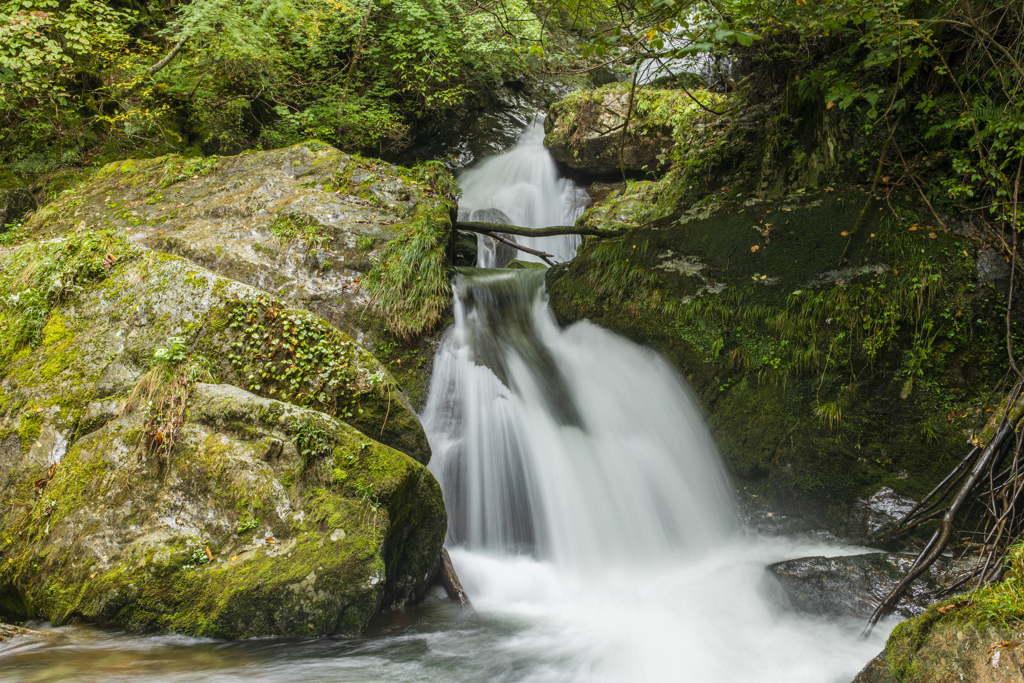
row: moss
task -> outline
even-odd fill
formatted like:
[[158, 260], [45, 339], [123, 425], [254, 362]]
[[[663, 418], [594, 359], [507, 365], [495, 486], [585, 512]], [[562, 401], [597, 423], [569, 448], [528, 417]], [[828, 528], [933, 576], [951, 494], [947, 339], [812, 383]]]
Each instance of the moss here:
[[[132, 457], [118, 465], [119, 444], [138, 443], [141, 430], [109, 426], [81, 441], [68, 453], [40, 501], [4, 528], [24, 529], [0, 551], [0, 583], [4, 613], [49, 619], [56, 625], [82, 620], [143, 631], [166, 630], [216, 638], [242, 638], [267, 635], [355, 634], [362, 630], [382, 606], [422, 598], [445, 532], [444, 510], [439, 488], [427, 470], [408, 457], [371, 440], [346, 425], [305, 410], [306, 422], [296, 422], [295, 408], [275, 403], [265, 410], [230, 402], [221, 407], [204, 404], [203, 409], [226, 420], [223, 430], [179, 447], [170, 463], [173, 473], [164, 481], [157, 471]], [[156, 545], [136, 542], [119, 548], [108, 564], [80, 561], [88, 555], [68, 539], [99, 532], [97, 511], [126, 509], [156, 495], [166, 485], [195, 505], [207, 500], [217, 520], [230, 519], [232, 532], [225, 537], [220, 521], [208, 528], [200, 539], [156, 539]], [[280, 487], [270, 469], [255, 467], [263, 479], [240, 474], [237, 463], [259, 464], [271, 441], [260, 429], [265, 424], [309, 425], [323, 451], [309, 454], [295, 475], [288, 498], [305, 509], [304, 516], [276, 517]], [[271, 528], [276, 543], [256, 548], [238, 547], [250, 531]], [[132, 524], [147, 525], [147, 506], [142, 505]], [[251, 432], [240, 443], [225, 434]], [[334, 474], [342, 468], [347, 475], [335, 483]]]
[[744, 486], [757, 490], [791, 513], [816, 514], [838, 532], [845, 532], [846, 513], [853, 501], [885, 484], [908, 496], [924, 495], [963, 454], [965, 432], [984, 411], [987, 392], [1000, 380], [1002, 365], [998, 318], [1000, 294], [974, 285], [973, 244], [950, 234], [910, 231], [914, 218], [902, 213], [872, 220], [849, 238], [865, 198], [855, 190], [767, 202], [726, 203], [716, 208], [680, 212], [616, 239], [588, 240], [572, 263], [551, 269], [548, 276], [551, 304], [563, 324], [585, 317], [664, 352], [693, 384], [710, 413], [710, 424], [732, 469]]
[[44, 417], [41, 409], [37, 408], [23, 413], [18, 424], [18, 433], [21, 445], [23, 451], [27, 451], [40, 435]]
[[365, 287], [374, 308], [384, 319], [389, 330], [402, 339], [408, 339], [433, 330], [439, 323], [450, 304], [450, 265], [448, 250], [452, 228], [449, 207], [432, 207], [428, 209], [417, 208], [417, 213], [407, 229], [387, 243], [379, 255], [373, 268], [366, 276]]

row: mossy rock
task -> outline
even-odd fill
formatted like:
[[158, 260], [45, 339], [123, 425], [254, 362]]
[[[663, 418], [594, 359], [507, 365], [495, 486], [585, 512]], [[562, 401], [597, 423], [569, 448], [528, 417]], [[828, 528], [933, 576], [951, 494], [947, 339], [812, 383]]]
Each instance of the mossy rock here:
[[[446, 520], [439, 485], [422, 465], [326, 415], [258, 397], [230, 385], [196, 385], [180, 439], [166, 462], [139, 448], [144, 428], [142, 410], [131, 411], [80, 437], [54, 467], [38, 499], [26, 507], [5, 508], [0, 571], [5, 616], [13, 619], [44, 618], [57, 625], [78, 621], [230, 639], [272, 635], [358, 634], [381, 609], [423, 599], [445, 534]], [[5, 488], [5, 500], [18, 500], [31, 493], [41, 470], [26, 462], [17, 465]], [[319, 450], [313, 454], [296, 448], [293, 436], [310, 425], [318, 431]]]
[[1024, 675], [1024, 633], [1019, 624], [1011, 625], [994, 622], [982, 615], [963, 598], [957, 598], [932, 605], [924, 614], [897, 625], [890, 635], [884, 651], [874, 659], [858, 674], [853, 683], [958, 683], [965, 680], [974, 683], [1008, 683], [1020, 681]]
[[[130, 159], [105, 165], [95, 176], [43, 207], [31, 219], [27, 228], [36, 236], [59, 235], [83, 225], [123, 230], [132, 242], [183, 257], [224, 276], [251, 285], [320, 316], [373, 351], [391, 338], [370, 331], [429, 333], [438, 327], [450, 302], [449, 282], [454, 180], [434, 163], [411, 169], [344, 153], [325, 145], [312, 143], [264, 152], [250, 152], [231, 157]], [[422, 270], [413, 274], [402, 299], [410, 305], [395, 318], [367, 291], [367, 278], [384, 276], [396, 242], [406, 244], [413, 232], [429, 235], [428, 258], [417, 258]], [[421, 285], [427, 293], [417, 298], [414, 285]], [[440, 265], [428, 271], [427, 262]]]
[[[686, 106], [684, 92], [649, 88], [637, 88], [632, 96], [629, 83], [612, 83], [591, 91], [585, 90], [573, 92], [551, 106], [545, 119], [545, 145], [556, 160], [572, 169], [596, 176], [610, 176], [616, 174], [658, 174], [668, 169], [670, 152], [675, 143], [670, 113]], [[632, 102], [634, 108], [627, 133], [623, 135], [628, 109]]]
[[[115, 264], [108, 257], [99, 277], [49, 312], [37, 345], [27, 345], [1, 359], [0, 408], [4, 417], [0, 434], [0, 613], [11, 618], [46, 618], [58, 624], [78, 620], [223, 638], [360, 632], [379, 610], [423, 598], [445, 534], [446, 520], [440, 488], [422, 463], [378, 441], [388, 440], [425, 461], [430, 453], [423, 431], [385, 367], [350, 338], [318, 318], [248, 286], [225, 279], [179, 258], [123, 243]], [[332, 388], [344, 401], [307, 396], [303, 401], [317, 410], [255, 395], [235, 385], [249, 386], [245, 360], [274, 335], [274, 328], [251, 329], [260, 321], [252, 313], [260, 310], [335, 352], [346, 372]], [[174, 445], [160, 449], [145, 402], [128, 401], [142, 374], [154, 363], [155, 350], [177, 345], [187, 350], [187, 364], [224, 384], [185, 384], [186, 409]], [[47, 246], [28, 243], [0, 256], [9, 267]], [[336, 406], [363, 408], [350, 419], [362, 432], [325, 412]], [[266, 380], [260, 388], [267, 395], [280, 394], [287, 383]]]

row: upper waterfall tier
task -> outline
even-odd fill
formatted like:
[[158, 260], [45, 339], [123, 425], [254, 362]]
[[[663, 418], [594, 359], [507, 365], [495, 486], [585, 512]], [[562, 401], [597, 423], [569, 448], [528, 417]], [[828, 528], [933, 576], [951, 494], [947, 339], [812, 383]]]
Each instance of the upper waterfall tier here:
[[[560, 177], [555, 162], [543, 145], [544, 132], [542, 120], [535, 120], [526, 129], [517, 145], [506, 153], [489, 158], [478, 166], [461, 174], [459, 180], [463, 190], [459, 211], [459, 220], [496, 222], [536, 228], [558, 225], [572, 225], [589, 203], [589, 195], [569, 179]], [[579, 237], [572, 235], [541, 238], [515, 237], [516, 242], [554, 255], [556, 261], [562, 262], [574, 256]], [[499, 267], [512, 258], [540, 262], [534, 256], [505, 247], [501, 250], [496, 249], [497, 242], [482, 236], [479, 240], [478, 265], [482, 267]]]
[[735, 521], [725, 475], [699, 410], [678, 375], [656, 354], [587, 322], [560, 330], [547, 307], [542, 273], [534, 271], [469, 271], [456, 277], [455, 324], [446, 334], [436, 356], [430, 396], [423, 418], [434, 453], [431, 469], [442, 485], [449, 513], [449, 541], [469, 547], [505, 551], [531, 550], [538, 555], [579, 569], [625, 565], [700, 551], [723, 541]]

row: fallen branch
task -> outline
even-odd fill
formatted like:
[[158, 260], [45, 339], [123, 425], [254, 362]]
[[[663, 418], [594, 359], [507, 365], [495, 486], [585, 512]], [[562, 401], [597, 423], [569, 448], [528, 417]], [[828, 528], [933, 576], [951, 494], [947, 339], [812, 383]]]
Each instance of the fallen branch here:
[[512, 225], [484, 222], [464, 222], [460, 221], [455, 224], [456, 229], [486, 234], [494, 232], [527, 237], [539, 237], [571, 235], [591, 236], [605, 238], [616, 237], [625, 233], [621, 230], [601, 230], [590, 228], [582, 228], [574, 226], [554, 226], [543, 228], [526, 228]]
[[511, 240], [505, 238], [494, 232], [481, 232], [485, 235], [502, 243], [519, 250], [541, 258], [544, 262], [550, 266], [554, 266], [556, 264], [550, 260], [553, 255], [526, 247]]
[[462, 607], [472, 607], [471, 603], [462, 586], [455, 571], [454, 567], [447, 549], [442, 547], [441, 552], [441, 562], [438, 572], [438, 577], [450, 600], [455, 602], [459, 602]]

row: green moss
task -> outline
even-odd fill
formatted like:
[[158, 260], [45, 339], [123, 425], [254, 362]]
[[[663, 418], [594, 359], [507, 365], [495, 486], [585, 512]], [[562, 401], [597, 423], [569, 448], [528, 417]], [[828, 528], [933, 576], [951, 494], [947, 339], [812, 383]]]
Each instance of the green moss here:
[[549, 270], [550, 303], [563, 324], [585, 317], [664, 352], [689, 379], [709, 410], [711, 426], [732, 469], [743, 483], [792, 513], [815, 515], [842, 533], [850, 504], [885, 484], [908, 496], [924, 495], [962, 455], [965, 431], [984, 413], [988, 391], [1000, 380], [1005, 351], [1000, 351], [999, 294], [975, 284], [973, 244], [954, 235], [907, 229], [917, 221], [904, 212], [871, 221], [848, 239], [863, 205], [863, 195], [852, 192], [840, 196], [824, 193], [794, 201], [729, 203], [715, 209], [681, 212], [618, 238], [585, 242], [574, 262]]
[[434, 330], [450, 305], [450, 293], [448, 248], [452, 230], [450, 211], [445, 207], [417, 208], [417, 214], [404, 231], [387, 243], [375, 261], [373, 269], [367, 274], [364, 285], [374, 308], [383, 318], [389, 330], [404, 340]]
[[44, 417], [42, 410], [38, 408], [34, 410], [29, 410], [22, 414], [18, 426], [18, 433], [21, 445], [23, 451], [27, 451], [40, 435]]

